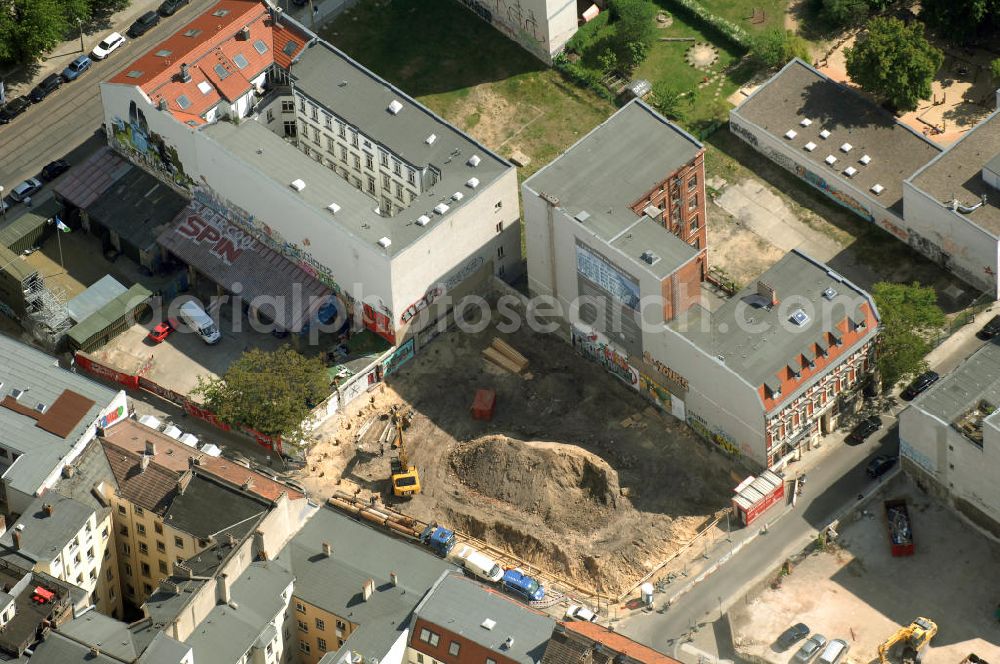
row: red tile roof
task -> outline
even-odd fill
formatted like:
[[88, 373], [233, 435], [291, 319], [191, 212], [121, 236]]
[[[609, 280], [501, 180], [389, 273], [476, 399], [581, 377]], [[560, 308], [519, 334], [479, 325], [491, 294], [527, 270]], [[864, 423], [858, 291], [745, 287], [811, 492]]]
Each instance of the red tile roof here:
[[272, 28], [273, 40], [273, 59], [276, 64], [286, 69], [290, 67], [292, 61], [304, 48], [306, 40], [306, 36], [301, 34], [290, 26], [284, 24], [280, 24]]
[[681, 664], [677, 660], [661, 653], [631, 639], [617, 632], [613, 632], [598, 624], [586, 621], [568, 621], [558, 623], [568, 631], [574, 632], [615, 652], [623, 654], [633, 660], [647, 664]]

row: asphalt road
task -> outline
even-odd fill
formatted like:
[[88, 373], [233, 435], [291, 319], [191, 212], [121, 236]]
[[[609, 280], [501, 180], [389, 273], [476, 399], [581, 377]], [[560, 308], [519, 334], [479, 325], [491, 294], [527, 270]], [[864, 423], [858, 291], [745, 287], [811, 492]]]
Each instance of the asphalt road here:
[[[55, 159], [66, 158], [72, 163], [86, 157], [78, 148], [98, 131], [103, 121], [103, 110], [100, 97], [99, 84], [128, 66], [152, 46], [161, 41], [214, 3], [213, 0], [194, 0], [171, 17], [162, 19], [157, 26], [138, 39], [130, 40], [104, 61], [95, 61], [91, 69], [77, 80], [64, 84], [56, 91], [5, 126], [0, 126], [0, 183], [4, 188], [5, 194], [26, 178], [36, 176], [44, 165]], [[107, 32], [117, 31], [124, 34], [130, 25], [121, 25]]]
[[[826, 527], [838, 512], [855, 501], [857, 495], [874, 486], [863, 470], [875, 454], [898, 454], [898, 429], [894, 415], [886, 414], [882, 417], [887, 426], [863, 444], [852, 446], [830, 441], [839, 447], [808, 472], [807, 482], [796, 506], [765, 533], [745, 545], [732, 560], [722, 566], [662, 613], [638, 614], [618, 623], [617, 630], [664, 653], [676, 655], [683, 638], [694, 626], [707, 630], [724, 629], [723, 625], [713, 625], [720, 617], [720, 611], [739, 601], [759, 578], [805, 544], [808, 538], [819, 529]], [[723, 643], [719, 642], [720, 657], [731, 656]]]

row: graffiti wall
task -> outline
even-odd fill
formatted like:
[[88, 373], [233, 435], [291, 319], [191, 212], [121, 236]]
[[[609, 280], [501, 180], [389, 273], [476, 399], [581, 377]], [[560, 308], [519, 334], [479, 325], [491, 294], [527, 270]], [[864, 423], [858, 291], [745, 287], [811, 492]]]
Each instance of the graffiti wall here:
[[672, 398], [670, 392], [664, 387], [645, 374], [639, 373], [639, 391], [650, 400], [659, 408], [665, 412], [672, 413]]
[[460, 0], [464, 6], [505, 35], [545, 62], [551, 63], [553, 55], [559, 52], [565, 43], [575, 32], [577, 26], [576, 0]]
[[734, 439], [725, 432], [717, 429], [713, 429], [706, 420], [696, 413], [689, 410], [687, 412], [687, 421], [693, 430], [707, 440], [714, 443], [725, 452], [731, 456], [738, 457], [742, 455], [742, 451]]
[[185, 172], [175, 146], [169, 143], [158, 133], [150, 129], [144, 111], [133, 99], [129, 104], [127, 117], [114, 116], [109, 128], [111, 145], [127, 155], [130, 160], [143, 166], [148, 170], [159, 174], [179, 187], [189, 189], [194, 182]]
[[414, 357], [415, 353], [415, 338], [410, 338], [390, 354], [386, 359], [382, 361], [381, 368], [383, 379], [398, 370], [404, 364]]
[[574, 326], [571, 330], [571, 342], [574, 348], [584, 357], [601, 365], [610, 373], [618, 378], [634, 389], [640, 390], [640, 378], [638, 370], [629, 363], [627, 354], [611, 345], [604, 337], [596, 332], [582, 330]]

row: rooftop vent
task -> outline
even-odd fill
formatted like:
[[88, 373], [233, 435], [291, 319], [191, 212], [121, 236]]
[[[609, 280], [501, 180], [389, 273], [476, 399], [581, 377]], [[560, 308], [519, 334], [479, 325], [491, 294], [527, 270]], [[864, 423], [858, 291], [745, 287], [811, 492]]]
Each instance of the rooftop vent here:
[[574, 216], [575, 220], [582, 223], [589, 219], [591, 215], [586, 210], [582, 210]]
[[794, 130], [790, 129], [784, 134], [785, 138], [789, 139], [793, 139], [797, 136], [797, 132]]
[[478, 155], [473, 155], [467, 160], [467, 164], [472, 167], [477, 167], [481, 160]]
[[823, 129], [819, 134], [821, 138], [826, 139], [831, 135], [830, 131]]
[[859, 159], [859, 162], [863, 165], [867, 165], [871, 162], [871, 157], [869, 155], [865, 154]]
[[508, 650], [512, 648], [514, 644], [514, 637], [509, 635], [501, 646], [502, 649]]
[[15, 400], [19, 400], [27, 391], [26, 389], [24, 390], [16, 388], [13, 388], [10, 393], [10, 396]]
[[467, 179], [466, 186], [467, 186], [474, 189], [478, 187], [479, 183], [479, 182], [478, 178], [473, 177], [468, 180]]
[[879, 195], [884, 191], [884, 187], [880, 184], [876, 183], [871, 188], [871, 190], [874, 194]]
[[815, 143], [811, 141], [804, 146], [804, 150], [812, 152], [817, 147]]
[[305, 182], [301, 179], [295, 179], [290, 183], [290, 187], [299, 192], [301, 192], [306, 186]]
[[250, 30], [248, 26], [244, 26], [236, 35], [237, 39], [244, 41], [248, 40], [250, 36]]
[[837, 160], [837, 158], [836, 157], [832, 155], [828, 155], [824, 160], [827, 164], [832, 166]]
[[425, 143], [428, 145], [432, 145], [436, 140], [436, 135], [432, 133], [425, 139]]
[[338, 204], [334, 203], [330, 203], [327, 207], [326, 209], [332, 214], [336, 214], [341, 208]]
[[443, 203], [438, 203], [434, 208], [435, 212], [441, 215], [445, 214], [449, 210], [449, 206]]
[[35, 406], [35, 410], [40, 413], [45, 413], [47, 409], [47, 405], [43, 403], [37, 403]]
[[644, 262], [650, 265], [653, 265], [660, 260], [660, 257], [655, 254], [651, 251], [647, 250], [642, 253], [640, 257]]
[[458, 201], [463, 200], [461, 199], [465, 196], [459, 191], [452, 194], [452, 200], [457, 202]]
[[417, 225], [422, 227], [427, 225], [430, 221], [430, 217], [427, 215], [421, 215], [417, 218], [416, 223]]
[[190, 82], [191, 78], [188, 65], [186, 64], [181, 64], [180, 69], [180, 82]]
[[829, 301], [834, 299], [838, 293], [833, 287], [829, 287], [824, 290], [822, 294], [825, 299]]
[[812, 124], [812, 120], [807, 118], [805, 118], [800, 121], [800, 125], [804, 127], [808, 127]]
[[857, 173], [857, 169], [856, 169], [852, 166], [850, 166], [844, 170], [844, 174], [848, 177], [852, 177]]
[[848, 153], [852, 150], [853, 146], [849, 143], [844, 142], [840, 148], [844, 153]]
[[386, 237], [383, 237], [378, 240], [377, 244], [383, 248], [387, 248], [392, 245], [390, 238]]
[[402, 110], [403, 106], [399, 101], [394, 99], [390, 103], [388, 106], [388, 110], [391, 114], [396, 115]]
[[809, 317], [803, 309], [796, 309], [791, 313], [790, 318], [791, 322], [800, 327], [805, 325], [809, 321]]
[[495, 627], [496, 623], [494, 619], [487, 618], [480, 624], [484, 629], [491, 630]]

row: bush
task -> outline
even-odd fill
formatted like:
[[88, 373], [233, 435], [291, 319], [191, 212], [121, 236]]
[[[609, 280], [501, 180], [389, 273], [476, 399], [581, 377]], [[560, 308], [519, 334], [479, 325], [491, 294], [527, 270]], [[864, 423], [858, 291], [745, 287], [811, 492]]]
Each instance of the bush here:
[[644, 60], [656, 37], [655, 17], [656, 9], [650, 0], [609, 0], [609, 24], [613, 29], [610, 46], [616, 54], [622, 72], [627, 75]]
[[565, 55], [559, 54], [554, 60], [553, 67], [572, 82], [580, 86], [591, 90], [604, 99], [614, 102], [614, 95], [604, 86], [599, 73], [568, 60]]
[[741, 49], [747, 51], [751, 50], [753, 41], [749, 33], [741, 27], [725, 19], [714, 14], [696, 0], [669, 0], [675, 5], [686, 11], [690, 15], [706, 24], [732, 43]]
[[680, 104], [683, 102], [683, 94], [666, 81], [658, 81], [653, 84], [652, 93], [652, 105], [664, 116], [669, 119], [677, 121], [683, 120], [684, 114]]
[[751, 50], [752, 58], [765, 68], [773, 68], [781, 66], [796, 57], [800, 58], [806, 61], [811, 61], [811, 56], [808, 45], [802, 38], [788, 31], [775, 28], [764, 32], [754, 38]]

